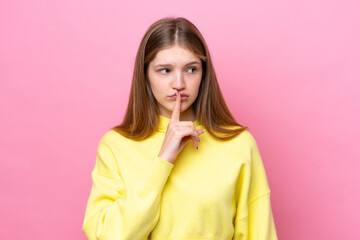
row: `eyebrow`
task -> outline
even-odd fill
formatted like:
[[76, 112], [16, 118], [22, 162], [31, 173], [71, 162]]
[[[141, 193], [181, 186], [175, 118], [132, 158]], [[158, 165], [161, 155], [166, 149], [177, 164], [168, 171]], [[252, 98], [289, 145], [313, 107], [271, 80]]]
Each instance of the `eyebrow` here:
[[[173, 65], [169, 64], [159, 64], [155, 66], [154, 67], [154, 68], [159, 67], [170, 67]], [[197, 61], [194, 61], [190, 62], [184, 65], [186, 66], [194, 64], [200, 65], [201, 64]]]

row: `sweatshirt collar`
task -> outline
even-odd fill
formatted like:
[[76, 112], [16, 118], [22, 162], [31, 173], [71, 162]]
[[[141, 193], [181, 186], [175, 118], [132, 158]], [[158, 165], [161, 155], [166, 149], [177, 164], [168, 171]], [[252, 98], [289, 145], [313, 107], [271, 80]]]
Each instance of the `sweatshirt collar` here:
[[[158, 115], [159, 123], [157, 129], [157, 131], [162, 132], [166, 133], [167, 127], [170, 121], [170, 118], [164, 117], [166, 116]], [[205, 128], [198, 122], [200, 121], [196, 120], [194, 122], [194, 127], [195, 125], [196, 129], [200, 129]]]

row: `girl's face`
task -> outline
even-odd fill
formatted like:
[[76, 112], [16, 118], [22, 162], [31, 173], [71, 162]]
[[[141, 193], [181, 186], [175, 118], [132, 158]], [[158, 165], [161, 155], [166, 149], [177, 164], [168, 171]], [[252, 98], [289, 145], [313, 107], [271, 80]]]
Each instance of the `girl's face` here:
[[192, 105], [197, 97], [202, 76], [202, 69], [201, 60], [193, 52], [186, 48], [180, 46], [176, 44], [168, 48], [159, 51], [155, 57], [150, 63], [148, 69], [148, 76], [153, 94], [157, 101], [160, 115], [171, 118], [171, 116], [176, 97], [173, 97], [177, 90], [186, 96], [182, 96], [180, 112], [192, 115]]

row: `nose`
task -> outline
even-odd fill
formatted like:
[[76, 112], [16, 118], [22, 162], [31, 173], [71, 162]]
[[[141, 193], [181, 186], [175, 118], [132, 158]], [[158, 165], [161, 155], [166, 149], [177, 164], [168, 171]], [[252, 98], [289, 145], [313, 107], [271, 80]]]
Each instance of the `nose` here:
[[183, 72], [179, 72], [174, 75], [174, 78], [172, 82], [172, 86], [174, 89], [179, 90], [179, 91], [184, 89], [185, 87], [184, 75], [181, 73]]

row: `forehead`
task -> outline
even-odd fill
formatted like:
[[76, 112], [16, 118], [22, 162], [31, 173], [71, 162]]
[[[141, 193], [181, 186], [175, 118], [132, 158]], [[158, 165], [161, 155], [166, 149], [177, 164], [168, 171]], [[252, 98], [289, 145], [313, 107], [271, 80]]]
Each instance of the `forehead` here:
[[155, 57], [152, 61], [152, 64], [163, 64], [163, 63], [176, 65], [177, 64], [185, 64], [191, 61], [196, 61], [197, 59], [200, 63], [200, 59], [190, 50], [188, 48], [177, 45], [175, 45], [161, 50], [157, 53]]

